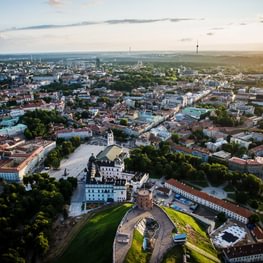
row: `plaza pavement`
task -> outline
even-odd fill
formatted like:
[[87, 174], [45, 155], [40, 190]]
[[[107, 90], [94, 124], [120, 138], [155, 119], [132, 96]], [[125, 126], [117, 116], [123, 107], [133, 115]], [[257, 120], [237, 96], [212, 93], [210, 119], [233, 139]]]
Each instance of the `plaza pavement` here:
[[81, 179], [85, 176], [83, 171], [87, 166], [88, 161], [93, 152], [95, 156], [106, 147], [104, 146], [93, 145], [87, 144], [81, 144], [75, 151], [75, 152], [70, 155], [69, 158], [62, 160], [59, 170], [50, 170], [49, 175], [56, 178], [58, 180], [63, 177], [64, 171], [66, 167], [68, 176], [77, 177], [78, 179], [78, 185], [73, 194], [71, 199], [71, 203], [69, 209], [69, 216], [78, 216], [87, 212], [81, 209], [82, 204], [85, 200], [85, 179]]
[[81, 144], [75, 151], [74, 153], [70, 154], [68, 158], [62, 160], [59, 170], [50, 170], [48, 174], [52, 177], [54, 177], [58, 180], [63, 177], [64, 171], [66, 167], [68, 174], [68, 176], [77, 177], [83, 175], [82, 172], [87, 166], [88, 160], [92, 153], [96, 156], [100, 151], [104, 150], [105, 146], [94, 145], [88, 144]]

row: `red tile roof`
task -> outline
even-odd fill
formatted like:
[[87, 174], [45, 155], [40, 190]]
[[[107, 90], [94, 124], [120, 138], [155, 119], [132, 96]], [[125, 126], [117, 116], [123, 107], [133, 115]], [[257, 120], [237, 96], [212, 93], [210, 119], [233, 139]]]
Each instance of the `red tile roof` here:
[[178, 151], [179, 151], [190, 154], [192, 153], [192, 149], [190, 149], [186, 147], [178, 145], [173, 145], [172, 148], [173, 150]]
[[[246, 256], [261, 254], [263, 254], [263, 243], [259, 243], [255, 244], [252, 244], [240, 246], [234, 247], [230, 247], [223, 250], [224, 254], [230, 259], [234, 258], [238, 258]], [[258, 262], [260, 261], [255, 261]]]
[[246, 165], [246, 160], [236, 157], [233, 157], [228, 160], [228, 161], [235, 164], [242, 165]]
[[246, 218], [248, 218], [253, 214], [250, 210], [240, 207], [239, 206], [226, 201], [222, 200], [203, 192], [201, 192], [193, 188], [178, 181], [174, 179], [170, 179], [165, 182], [180, 189], [186, 192], [208, 201], [209, 201], [226, 209], [242, 216]]

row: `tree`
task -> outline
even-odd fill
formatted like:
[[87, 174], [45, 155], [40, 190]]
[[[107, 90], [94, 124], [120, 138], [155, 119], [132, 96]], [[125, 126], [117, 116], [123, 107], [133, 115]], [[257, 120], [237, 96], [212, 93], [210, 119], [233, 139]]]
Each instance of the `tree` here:
[[74, 151], [73, 145], [72, 145], [71, 141], [65, 141], [62, 143], [62, 147], [61, 152], [63, 156], [67, 156], [68, 155]]
[[232, 156], [236, 156], [241, 157], [246, 153], [246, 149], [245, 147], [241, 147], [238, 143], [232, 142], [230, 143], [224, 144], [222, 145], [222, 149], [227, 152], [231, 153]]
[[176, 133], [173, 133], [171, 137], [171, 138], [174, 143], [178, 143], [179, 141], [180, 136]]
[[125, 118], [120, 120], [120, 125], [127, 126], [128, 124], [128, 120]]
[[236, 202], [242, 204], [246, 204], [248, 197], [248, 195], [244, 192], [236, 192], [235, 196]]
[[27, 127], [24, 132], [25, 137], [28, 139], [32, 139], [33, 137], [33, 136], [31, 132]]
[[224, 212], [220, 212], [217, 216], [217, 218], [220, 223], [224, 223], [227, 219], [226, 214]]
[[76, 148], [80, 146], [81, 142], [81, 140], [79, 136], [75, 136], [77, 137], [72, 137], [70, 140], [74, 148]]
[[258, 215], [256, 214], [254, 214], [249, 217], [249, 222], [252, 223], [256, 223], [260, 221], [260, 219]]
[[51, 166], [55, 169], [58, 169], [60, 166], [60, 159], [59, 159], [55, 157], [51, 162]]
[[256, 200], [253, 200], [250, 202], [250, 206], [255, 209], [258, 209], [258, 202]]
[[7, 252], [2, 254], [1, 259], [0, 257], [1, 261], [1, 262], [6, 263], [25, 263], [26, 261], [25, 259], [20, 256], [18, 251], [14, 249], [9, 248]]
[[47, 251], [49, 247], [49, 243], [47, 238], [44, 234], [43, 232], [40, 232], [35, 239], [35, 247], [37, 251], [38, 251], [40, 255], [44, 255]]
[[91, 113], [90, 113], [87, 111], [83, 111], [81, 114], [81, 118], [84, 119], [92, 118], [91, 117]]

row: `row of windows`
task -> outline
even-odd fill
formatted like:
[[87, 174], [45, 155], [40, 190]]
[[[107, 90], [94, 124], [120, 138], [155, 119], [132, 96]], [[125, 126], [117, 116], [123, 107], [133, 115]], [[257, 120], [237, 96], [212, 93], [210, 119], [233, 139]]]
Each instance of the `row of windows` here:
[[[95, 193], [101, 193], [99, 192], [104, 193], [108, 193], [112, 192], [113, 194], [114, 190], [109, 190], [111, 189], [107, 190], [99, 190], [95, 191]], [[95, 189], [90, 190], [89, 188], [87, 191], [89, 193], [91, 193], [89, 192], [94, 193], [94, 190]]]
[[[91, 197], [91, 194], [88, 194], [88, 197]], [[110, 195], [110, 194], [108, 194], [107, 196], [109, 199]], [[102, 194], [103, 199], [104, 198], [104, 194]], [[94, 197], [94, 194], [92, 194], [92, 197]], [[98, 194], [98, 197], [100, 197], [100, 194]]]
[[101, 167], [102, 172], [103, 170], [108, 171], [119, 171], [119, 169], [117, 168], [105, 168]]
[[238, 215], [231, 211], [215, 204], [208, 201], [200, 198], [189, 193], [187, 193], [180, 189], [176, 188], [177, 192], [190, 199], [194, 200], [194, 201], [207, 206], [218, 211], [222, 211], [226, 213], [228, 216], [233, 217], [233, 218], [241, 221], [242, 222], [246, 223], [247, 219], [239, 215]]
[[257, 260], [258, 262], [258, 260], [263, 258], [262, 254], [258, 254], [256, 255], [252, 255], [248, 256], [240, 257], [233, 259], [230, 260], [230, 262], [247, 262], [249, 259], [249, 261], [253, 259], [253, 260]]
[[[115, 173], [107, 172], [104, 173], [103, 171], [102, 175], [106, 174], [107, 175], [115, 175]], [[117, 171], [116, 175], [119, 176], [119, 173]]]
[[19, 180], [18, 174], [16, 173], [0, 173], [0, 178], [3, 178], [5, 180], [15, 181]]

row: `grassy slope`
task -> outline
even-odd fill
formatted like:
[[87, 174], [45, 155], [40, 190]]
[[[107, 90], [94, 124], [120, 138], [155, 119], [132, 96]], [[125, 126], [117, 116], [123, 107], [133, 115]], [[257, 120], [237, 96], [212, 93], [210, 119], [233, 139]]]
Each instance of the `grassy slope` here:
[[117, 228], [119, 223], [126, 212], [131, 206], [131, 204], [123, 204], [123, 205], [112, 207], [103, 211], [98, 213], [90, 219], [84, 227], [76, 237], [71, 243], [66, 251], [61, 258], [56, 261], [56, 263], [70, 263], [74, 262], [79, 263], [86, 262], [93, 263], [104, 263], [112, 261], [112, 247], [115, 234]]
[[135, 229], [134, 232], [133, 238], [132, 245], [127, 254], [125, 259], [124, 263], [135, 263], [133, 262], [140, 263], [144, 263], [148, 262], [149, 256], [149, 254], [143, 251], [142, 247], [143, 241], [143, 237], [139, 232], [139, 231]]
[[189, 248], [185, 248], [184, 246], [175, 246], [167, 252], [167, 253], [162, 261], [162, 263], [179, 263], [183, 262], [183, 255], [185, 252], [186, 250], [186, 254], [190, 255], [190, 257], [187, 262], [192, 263], [212, 263], [214, 262], [204, 256], [192, 250], [189, 250]]
[[214, 262], [204, 256], [200, 254], [193, 250], [189, 250], [188, 248], [188, 254], [190, 255], [190, 259], [189, 263], [212, 263]]
[[201, 226], [194, 218], [183, 213], [181, 213], [170, 208], [164, 207], [164, 209], [175, 223], [177, 227], [178, 232], [181, 233], [187, 233], [187, 241], [191, 243], [209, 253], [217, 257], [217, 254], [212, 245], [209, 239], [206, 234], [204, 227]]
[[162, 263], [179, 263], [183, 262], [183, 258], [184, 250], [183, 246], [176, 246], [174, 247], [167, 252], [162, 261]]

